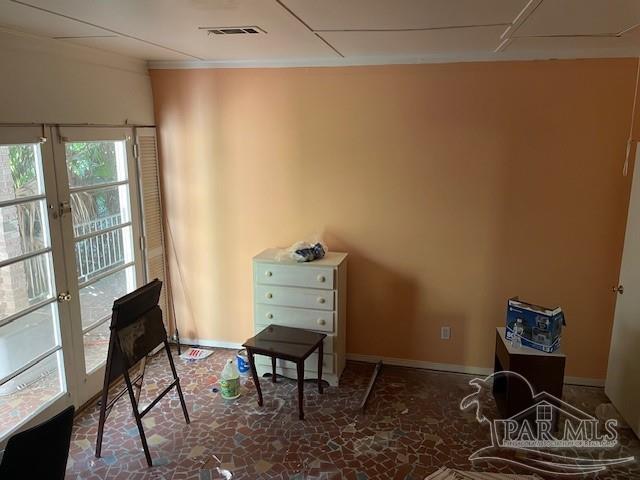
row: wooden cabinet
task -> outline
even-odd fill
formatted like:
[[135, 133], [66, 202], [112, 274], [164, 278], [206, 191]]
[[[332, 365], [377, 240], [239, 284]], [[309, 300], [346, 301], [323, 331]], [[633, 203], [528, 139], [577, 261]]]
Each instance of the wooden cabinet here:
[[[496, 331], [496, 338], [494, 376], [492, 390], [501, 418], [508, 418], [523, 412], [534, 404], [534, 395], [543, 392], [550, 394], [558, 399], [562, 399], [565, 363], [566, 358], [561, 349], [553, 353], [546, 353], [524, 346], [515, 348], [505, 337], [505, 327], [498, 327]], [[513, 372], [523, 377], [526, 381], [516, 376], [507, 374], [500, 374], [500, 372]]]

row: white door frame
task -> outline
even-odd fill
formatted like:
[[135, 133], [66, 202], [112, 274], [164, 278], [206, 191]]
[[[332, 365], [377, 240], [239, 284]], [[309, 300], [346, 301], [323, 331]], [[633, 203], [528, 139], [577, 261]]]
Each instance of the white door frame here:
[[[58, 195], [62, 202], [69, 202], [70, 194], [65, 153], [65, 142], [124, 140], [126, 145], [127, 167], [133, 248], [133, 255], [137, 287], [144, 283], [145, 277], [140, 239], [142, 235], [141, 226], [141, 215], [137, 164], [133, 152], [133, 137], [132, 128], [124, 127], [56, 127], [54, 133], [56, 138], [53, 144], [56, 161], [56, 174]], [[68, 279], [67, 284], [71, 299], [68, 303], [72, 320], [72, 329], [77, 387], [74, 391], [74, 403], [79, 406], [87, 402], [102, 390], [105, 370], [104, 365], [88, 373], [85, 370], [85, 358], [78, 282], [76, 274], [75, 247], [72, 216], [69, 214], [62, 217], [62, 235], [64, 239], [64, 255]]]

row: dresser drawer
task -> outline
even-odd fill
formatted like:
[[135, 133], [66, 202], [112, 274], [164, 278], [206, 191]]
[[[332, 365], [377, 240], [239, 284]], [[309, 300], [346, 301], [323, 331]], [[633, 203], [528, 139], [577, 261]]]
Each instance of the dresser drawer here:
[[272, 324], [330, 333], [334, 331], [334, 314], [332, 311], [320, 310], [312, 310], [296, 308], [289, 308], [271, 305], [260, 304], [256, 304], [254, 314], [254, 324], [267, 326]]
[[[323, 374], [330, 374], [335, 373], [335, 363], [333, 354], [324, 354], [323, 369]], [[304, 369], [307, 372], [317, 373], [318, 355], [317, 353], [313, 353], [305, 360]], [[295, 378], [297, 369], [295, 362], [293, 362], [281, 359], [276, 359], [276, 367], [286, 369], [292, 373], [291, 378]], [[255, 354], [256, 365], [269, 366], [269, 372], [271, 369], [271, 358], [266, 356]]]
[[271, 305], [327, 310], [334, 310], [334, 292], [331, 290], [324, 290], [301, 288], [260, 285], [255, 285], [256, 303]]
[[332, 268], [312, 267], [304, 265], [287, 265], [265, 264], [257, 263], [255, 272], [257, 283], [268, 285], [293, 286], [312, 288], [326, 289], [330, 290], [334, 288], [334, 272]]

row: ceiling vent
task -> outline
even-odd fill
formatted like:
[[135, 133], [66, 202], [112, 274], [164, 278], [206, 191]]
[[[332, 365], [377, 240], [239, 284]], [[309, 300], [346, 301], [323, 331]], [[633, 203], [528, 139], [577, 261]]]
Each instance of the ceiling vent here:
[[245, 35], [266, 34], [267, 32], [263, 29], [257, 26], [234, 26], [230, 27], [199, 27], [200, 30], [205, 30], [208, 35]]

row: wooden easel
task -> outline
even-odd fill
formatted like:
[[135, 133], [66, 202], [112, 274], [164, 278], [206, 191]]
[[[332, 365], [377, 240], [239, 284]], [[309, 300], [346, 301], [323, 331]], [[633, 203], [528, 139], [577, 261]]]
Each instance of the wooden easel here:
[[[117, 401], [128, 392], [148, 466], [152, 466], [152, 461], [142, 423], [142, 419], [174, 386], [177, 390], [186, 423], [190, 422], [179, 380], [170, 350], [166, 332], [162, 318], [162, 312], [158, 304], [162, 282], [156, 279], [150, 283], [119, 299], [114, 302], [110, 327], [111, 333], [101, 403], [95, 456], [100, 458], [105, 421]], [[164, 346], [174, 380], [141, 412], [138, 408], [139, 397], [143, 382], [146, 358], [159, 344]], [[108, 401], [109, 387], [122, 377], [124, 377], [125, 387], [115, 394], [112, 400]], [[141, 372], [131, 379], [130, 370], [142, 361]]]

